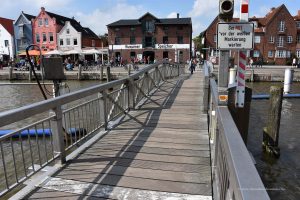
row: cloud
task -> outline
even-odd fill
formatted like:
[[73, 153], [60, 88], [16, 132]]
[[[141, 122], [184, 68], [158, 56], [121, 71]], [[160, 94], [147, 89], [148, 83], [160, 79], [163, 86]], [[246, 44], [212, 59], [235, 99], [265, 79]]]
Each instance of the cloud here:
[[82, 25], [90, 28], [97, 34], [102, 34], [107, 33], [107, 29], [106, 25], [121, 19], [129, 19], [127, 18], [135, 19], [140, 17], [144, 14], [146, 13], [146, 12], [142, 6], [136, 5], [129, 5], [125, 3], [121, 2], [119, 2], [108, 10], [102, 10], [98, 8], [94, 10], [94, 11], [90, 13], [86, 13], [78, 12], [76, 14], [76, 19], [80, 21]]
[[208, 16], [216, 16], [217, 12], [218, 14], [218, 9], [219, 1], [215, 0], [205, 0], [205, 3], [204, 0], [195, 0], [194, 2], [192, 11], [190, 11], [189, 15], [193, 17]]
[[70, 4], [74, 0], [41, 0], [24, 0], [25, 3], [31, 5], [29, 6], [34, 6], [36, 8], [45, 7], [46, 9], [47, 10], [52, 10], [50, 9], [58, 10], [56, 9], [64, 7]]
[[173, 12], [171, 13], [166, 17], [169, 18], [176, 18], [177, 16], [177, 12]]

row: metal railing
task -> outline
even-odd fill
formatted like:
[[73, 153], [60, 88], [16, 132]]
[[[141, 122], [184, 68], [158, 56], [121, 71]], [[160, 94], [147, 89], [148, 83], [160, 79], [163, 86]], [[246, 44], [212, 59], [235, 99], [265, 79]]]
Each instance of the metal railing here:
[[203, 111], [208, 112], [209, 118], [209, 134], [211, 146], [212, 177], [213, 187], [214, 199], [219, 200], [235, 199], [240, 200], [248, 200], [252, 199], [267, 200], [269, 197], [258, 173], [247, 149], [242, 139], [233, 119], [227, 106], [218, 106], [218, 88], [215, 80], [209, 77], [210, 73], [209, 65], [205, 62], [204, 67], [204, 91], [204, 95], [203, 100], [204, 104]]
[[122, 79], [84, 89], [67, 94], [58, 97], [0, 113], [0, 130], [6, 129], [8, 133], [0, 137], [0, 197], [22, 183], [45, 166], [53, 163], [52, 161], [56, 159], [63, 163], [66, 161], [66, 155], [74, 150], [88, 138], [101, 130], [108, 129], [108, 124], [126, 113], [131, 109], [137, 108], [140, 101], [149, 97], [165, 80], [179, 75], [184, 72], [184, 67], [177, 64], [161, 63], [157, 63], [146, 67], [134, 74]]

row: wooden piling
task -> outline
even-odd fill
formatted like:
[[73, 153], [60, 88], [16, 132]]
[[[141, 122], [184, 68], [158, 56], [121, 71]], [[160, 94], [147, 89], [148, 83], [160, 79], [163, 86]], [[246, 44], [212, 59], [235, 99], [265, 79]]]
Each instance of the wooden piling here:
[[81, 80], [82, 74], [82, 66], [83, 65], [79, 64], [78, 69], [78, 80]]
[[105, 67], [101, 66], [100, 67], [100, 79], [102, 82], [103, 78], [103, 70], [104, 72], [103, 68]]
[[283, 92], [283, 88], [279, 86], [271, 86], [270, 91], [270, 98], [269, 102], [270, 104], [269, 108], [267, 125], [268, 126], [264, 127], [263, 134], [263, 149], [279, 158], [280, 155], [280, 150], [278, 146], [279, 135], [280, 123], [282, 106]]
[[9, 80], [12, 80], [13, 78], [13, 67], [11, 65], [9, 68]]
[[106, 74], [107, 82], [109, 82], [111, 81], [110, 65], [109, 67], [108, 65]]

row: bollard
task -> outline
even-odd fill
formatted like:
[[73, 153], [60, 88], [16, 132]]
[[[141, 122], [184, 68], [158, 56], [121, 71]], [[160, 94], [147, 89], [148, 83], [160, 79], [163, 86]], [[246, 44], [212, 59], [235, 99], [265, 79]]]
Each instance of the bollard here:
[[110, 82], [111, 80], [110, 66], [107, 66], [107, 70], [106, 74], [107, 82]]
[[13, 67], [11, 65], [9, 68], [9, 80], [12, 80], [13, 78]]
[[103, 73], [104, 69], [103, 71], [103, 66], [100, 66], [100, 79], [102, 82], [103, 78]]
[[250, 82], [254, 82], [254, 69], [251, 69], [251, 71]]
[[290, 88], [292, 81], [292, 76], [293, 70], [291, 69], [285, 69], [284, 84], [284, 94], [288, 94], [290, 92]]
[[31, 81], [32, 79], [32, 69], [30, 65], [29, 68], [29, 73], [28, 80]]
[[81, 80], [82, 76], [82, 66], [83, 65], [79, 64], [78, 69], [78, 80]]
[[263, 141], [262, 145], [265, 151], [274, 155], [276, 156], [274, 157], [279, 157], [280, 155], [280, 150], [278, 146], [279, 132], [282, 106], [282, 102], [283, 92], [282, 87], [276, 86], [271, 86], [270, 91], [270, 101], [269, 99], [270, 104], [268, 116], [267, 127], [264, 127], [263, 132]]
[[129, 64], [128, 67], [128, 74], [130, 77], [131, 72], [131, 68], [132, 64]]
[[229, 77], [229, 84], [228, 82], [229, 86], [231, 85], [234, 85], [236, 82], [236, 68], [230, 68]]

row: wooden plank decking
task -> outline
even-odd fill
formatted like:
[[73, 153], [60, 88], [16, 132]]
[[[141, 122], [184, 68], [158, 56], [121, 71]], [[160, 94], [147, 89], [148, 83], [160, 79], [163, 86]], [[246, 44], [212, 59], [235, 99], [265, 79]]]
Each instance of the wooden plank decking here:
[[45, 182], [26, 198], [31, 199], [138, 199], [212, 199], [211, 174], [209, 144], [207, 121], [207, 115], [201, 113], [202, 97], [202, 74], [198, 70], [193, 76], [185, 75], [175, 80], [169, 80], [151, 97], [152, 101], [148, 101], [138, 110], [132, 111], [122, 120], [120, 124], [70, 162], [61, 170]]

